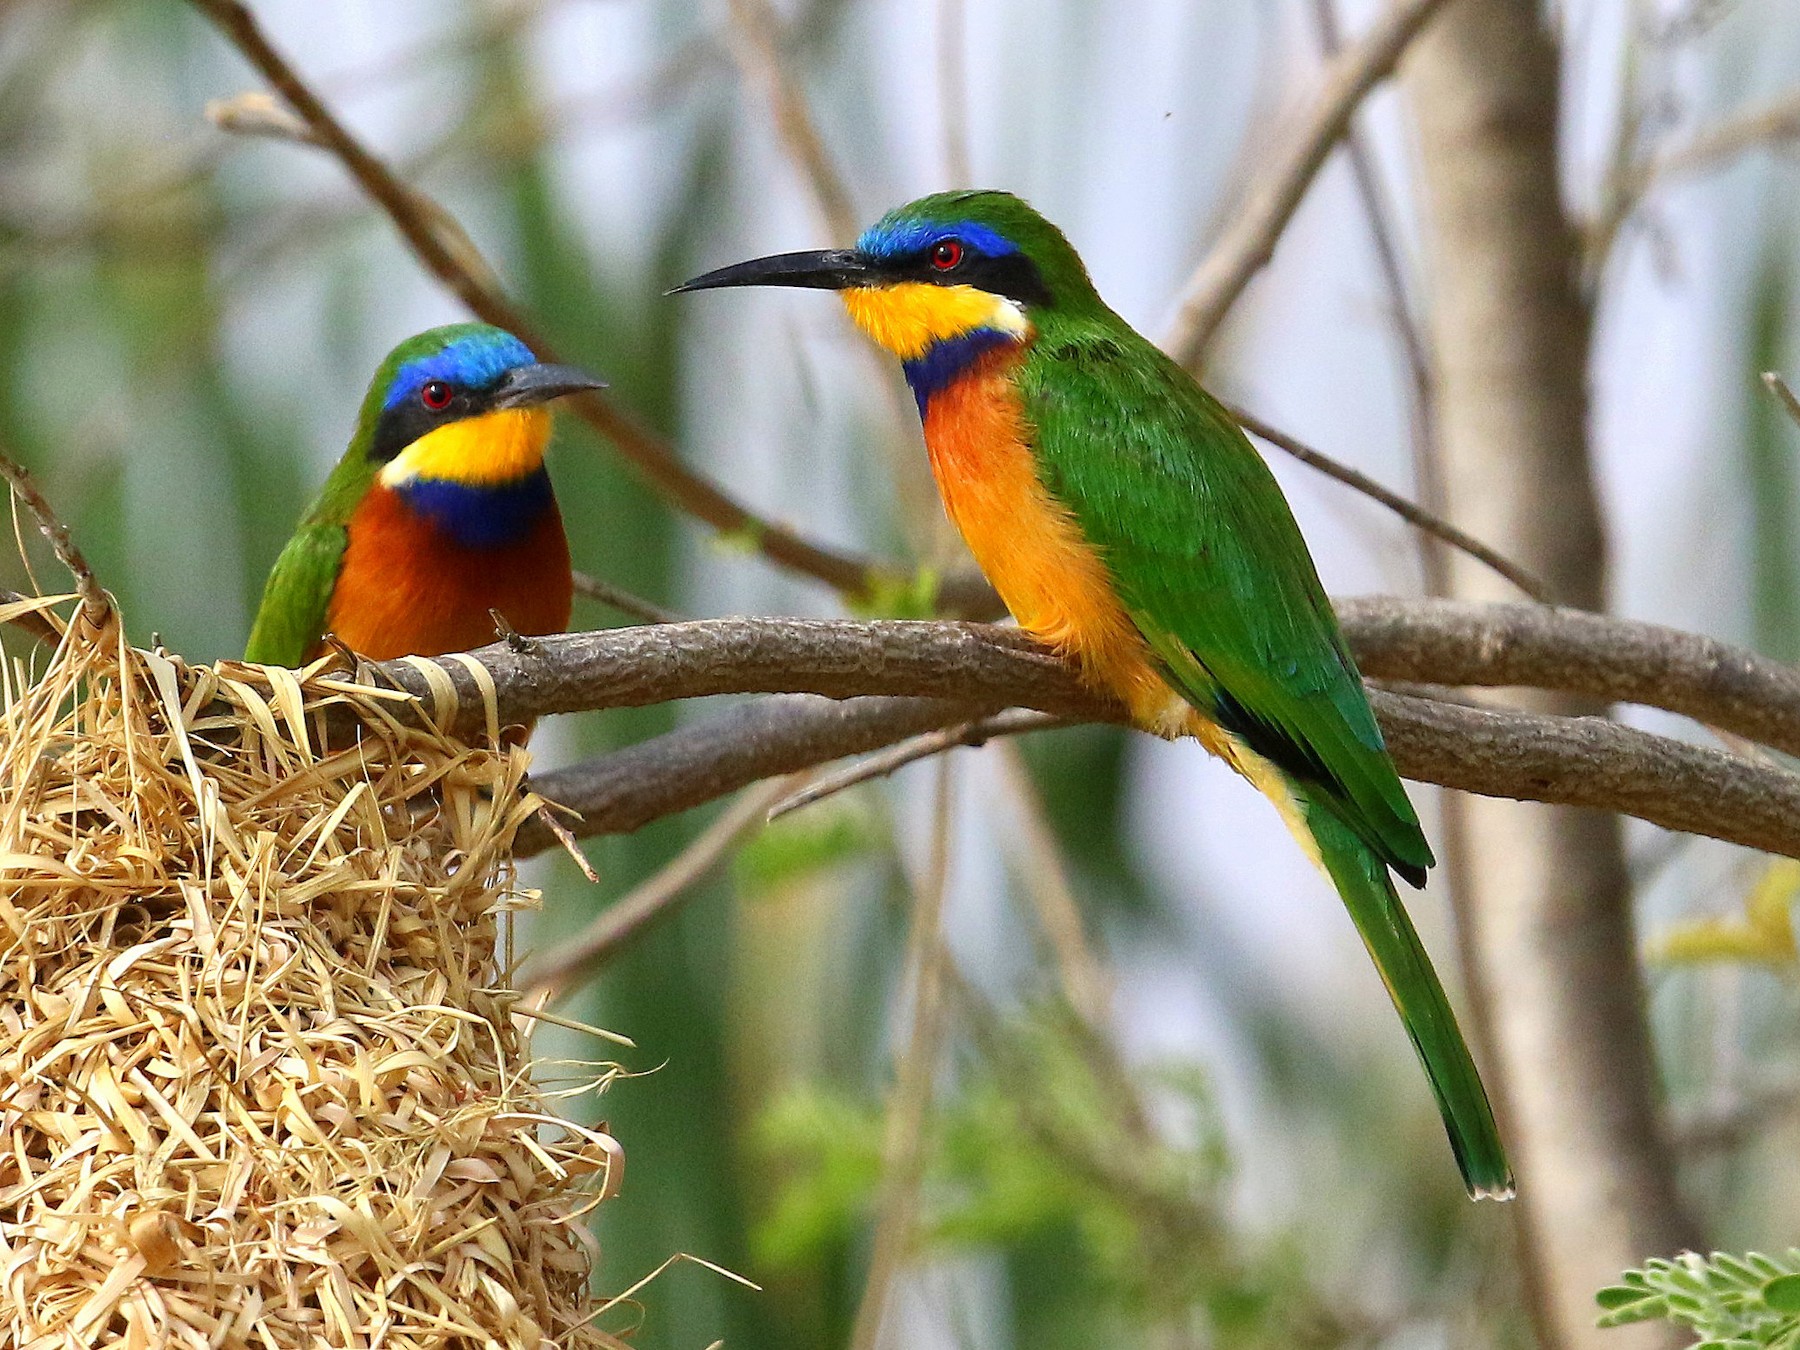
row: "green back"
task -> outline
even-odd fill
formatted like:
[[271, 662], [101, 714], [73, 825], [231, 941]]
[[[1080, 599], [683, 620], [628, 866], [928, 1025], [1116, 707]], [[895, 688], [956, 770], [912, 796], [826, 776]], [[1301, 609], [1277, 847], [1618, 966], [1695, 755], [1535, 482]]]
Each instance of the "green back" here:
[[1417, 885], [1434, 859], [1388, 755], [1361, 683], [1298, 527], [1272, 473], [1228, 414], [1189, 376], [1086, 291], [1036, 315], [1040, 332], [1019, 377], [1041, 472], [1052, 492], [1071, 509], [1106, 561], [1126, 607], [1183, 696], [1329, 804], [1382, 859]]

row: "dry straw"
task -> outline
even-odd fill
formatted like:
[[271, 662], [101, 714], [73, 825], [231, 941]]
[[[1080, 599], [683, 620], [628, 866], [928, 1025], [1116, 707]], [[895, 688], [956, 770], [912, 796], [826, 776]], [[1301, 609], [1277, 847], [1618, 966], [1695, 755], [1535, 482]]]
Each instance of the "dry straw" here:
[[588, 1211], [617, 1188], [622, 1156], [610, 1136], [560, 1120], [533, 1077], [495, 954], [505, 916], [529, 897], [516, 887], [509, 842], [538, 802], [523, 789], [524, 753], [471, 748], [422, 725], [410, 703], [319, 663], [299, 674], [232, 663], [202, 668], [126, 645], [114, 614], [32, 599], [0, 607], [0, 624], [30, 611], [63, 631], [52, 655], [0, 661], [0, 1345], [19, 1347], [561, 1347], [618, 1345], [590, 1322]]

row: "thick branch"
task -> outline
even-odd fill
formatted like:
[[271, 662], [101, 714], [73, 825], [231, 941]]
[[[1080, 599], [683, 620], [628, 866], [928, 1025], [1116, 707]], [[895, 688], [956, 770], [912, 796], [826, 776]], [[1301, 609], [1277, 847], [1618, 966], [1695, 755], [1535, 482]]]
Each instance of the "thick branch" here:
[[[1407, 778], [1484, 795], [1620, 811], [1672, 830], [1696, 833], [1786, 856], [1800, 856], [1800, 775], [1701, 746], [1679, 742], [1597, 718], [1569, 718], [1463, 706], [1376, 690], [1370, 693], [1397, 765]], [[655, 819], [716, 800], [755, 782], [878, 749], [939, 728], [963, 726], [980, 710], [940, 700], [873, 697], [842, 701], [798, 697], [761, 700], [574, 767], [534, 776], [533, 789], [583, 815], [573, 830], [579, 837], [630, 832]], [[518, 852], [525, 856], [555, 845], [549, 833], [534, 821], [519, 833]], [[1093, 704], [1087, 714], [1095, 720], [1120, 720], [1121, 710]]]
[[[540, 792], [583, 813], [580, 834], [626, 832], [764, 779], [866, 752], [1016, 705], [1086, 720], [1121, 721], [1122, 710], [1090, 697], [1064, 665], [1012, 629], [951, 623], [728, 619], [544, 638], [522, 653], [499, 643], [477, 654], [494, 678], [502, 722], [583, 708], [628, 706], [726, 693], [797, 692], [828, 697], [767, 699], [535, 781]], [[1367, 598], [1342, 602], [1346, 630], [1371, 675], [1449, 685], [1527, 685], [1666, 707], [1774, 746], [1800, 745], [1800, 674], [1711, 639], [1575, 611]], [[1377, 691], [1372, 694], [1400, 769], [1408, 777], [1487, 795], [1596, 807], [1778, 853], [1800, 853], [1800, 779], [1778, 768], [1604, 721], [1465, 707]], [[474, 726], [481, 722], [479, 690], [466, 669], [453, 660], [442, 664]], [[390, 662], [380, 673], [430, 698], [416, 667]], [[533, 825], [520, 837], [523, 852], [552, 842]]]
[[[494, 679], [502, 724], [544, 715], [734, 693], [814, 693], [837, 699], [876, 695], [940, 698], [990, 711], [1012, 705], [1092, 717], [1097, 707], [1062, 662], [1015, 629], [946, 622], [730, 618], [580, 633], [532, 640], [523, 652], [498, 643], [475, 654]], [[1526, 686], [1663, 708], [1771, 747], [1800, 754], [1800, 671], [1722, 642], [1663, 627], [1563, 608], [1361, 597], [1337, 602], [1344, 630], [1367, 676], [1454, 686]], [[465, 729], [477, 730], [485, 721], [477, 681], [459, 661], [437, 662], [455, 688]], [[429, 684], [410, 663], [390, 662], [377, 668], [382, 678], [430, 700]]]
[[1336, 604], [1359, 663], [1370, 676], [1456, 685], [1532, 687], [1580, 694], [1605, 702], [1629, 702], [1671, 711], [1790, 754], [1800, 755], [1800, 669], [1717, 640], [1657, 625], [1564, 608], [1355, 597]]
[[[533, 775], [531, 787], [549, 799], [581, 811], [583, 819], [572, 827], [578, 836], [628, 833], [654, 820], [716, 800], [754, 782], [883, 747], [894, 742], [979, 716], [985, 709], [924, 698], [858, 698], [840, 702], [820, 698], [786, 697], [760, 700], [572, 767]], [[555, 845], [555, 840], [535, 819], [520, 829], [515, 849], [522, 857]]]

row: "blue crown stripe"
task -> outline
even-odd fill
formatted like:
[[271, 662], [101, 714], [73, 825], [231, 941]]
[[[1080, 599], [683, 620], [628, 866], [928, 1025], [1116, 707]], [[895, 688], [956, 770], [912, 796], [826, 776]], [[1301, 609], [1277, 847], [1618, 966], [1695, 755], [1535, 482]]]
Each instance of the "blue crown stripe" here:
[[991, 257], [1000, 257], [1018, 253], [1017, 246], [989, 227], [970, 221], [950, 223], [931, 223], [912, 220], [887, 221], [883, 220], [866, 230], [857, 242], [858, 250], [875, 258], [890, 259], [920, 252], [942, 239], [953, 237], [978, 253]]
[[424, 383], [434, 379], [441, 379], [463, 387], [484, 388], [494, 383], [511, 369], [536, 363], [536, 356], [517, 338], [498, 329], [458, 338], [435, 352], [406, 361], [397, 371], [387, 392], [383, 407], [390, 408], [414, 396]]

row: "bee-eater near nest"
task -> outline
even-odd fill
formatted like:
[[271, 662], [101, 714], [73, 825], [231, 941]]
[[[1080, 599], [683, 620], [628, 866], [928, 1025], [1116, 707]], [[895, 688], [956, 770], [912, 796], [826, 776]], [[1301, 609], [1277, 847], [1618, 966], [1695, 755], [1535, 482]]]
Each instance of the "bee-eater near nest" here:
[[1389, 869], [1417, 887], [1435, 860], [1395, 770], [1302, 536], [1274, 477], [1233, 419], [1190, 376], [1104, 305], [1066, 237], [1021, 200], [1002, 192], [966, 191], [929, 196], [887, 214], [850, 249], [778, 255], [711, 271], [678, 289], [763, 285], [835, 289], [865, 334], [899, 358], [920, 410], [930, 462], [947, 510], [982, 569], [1022, 628], [1066, 655], [1090, 686], [1120, 700], [1141, 728], [1167, 737], [1191, 734], [1272, 800], [1299, 841], [1336, 886], [1380, 972], [1430, 1081], [1464, 1180], [1472, 1196], [1509, 1197], [1513, 1183], [1486, 1094], [1441, 985], [1394, 888]]
[[541, 363], [519, 339], [491, 325], [464, 323], [428, 330], [401, 343], [382, 362], [362, 403], [351, 443], [270, 572], [246, 651], [248, 661], [296, 667], [319, 653], [327, 632], [370, 660], [461, 651], [496, 639], [495, 611], [520, 635], [563, 632], [572, 611], [571, 567], [563, 526], [544, 461], [552, 427], [550, 401], [604, 385], [576, 368]]

